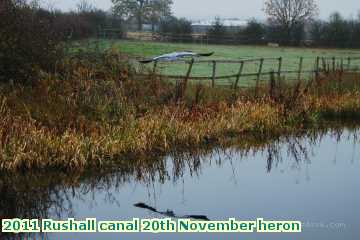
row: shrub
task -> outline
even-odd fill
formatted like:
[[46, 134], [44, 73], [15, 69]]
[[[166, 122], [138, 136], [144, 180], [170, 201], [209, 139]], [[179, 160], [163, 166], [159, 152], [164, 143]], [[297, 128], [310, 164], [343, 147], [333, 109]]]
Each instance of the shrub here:
[[282, 45], [298, 46], [302, 42], [304, 41], [305, 37], [305, 35], [304, 24], [299, 23], [299, 24], [294, 25], [293, 30], [289, 31], [282, 26], [277, 24], [269, 23], [267, 27], [266, 36], [266, 40], [269, 42], [273, 42], [278, 43]]
[[0, 25], [0, 82], [12, 80], [18, 82], [27, 82], [35, 79], [40, 70], [51, 71], [55, 65], [60, 53], [58, 46], [61, 37], [51, 27], [50, 21], [38, 14], [38, 10], [28, 5], [22, 0], [2, 0], [0, 3], [0, 14], [1, 18]]
[[87, 38], [96, 37], [100, 29], [105, 29], [109, 27], [115, 27], [121, 30], [121, 26], [115, 22], [113, 18], [109, 17], [104, 11], [95, 9], [79, 12], [65, 12], [67, 13], [59, 12], [54, 12], [54, 27], [57, 32], [61, 32], [66, 34], [66, 38], [73, 40], [85, 39]]
[[[192, 40], [192, 27], [191, 22], [183, 18], [179, 19], [175, 17], [171, 16], [164, 19], [160, 22], [159, 29], [159, 33], [164, 37], [169, 39], [166, 40], [177, 42], [177, 41], [182, 42], [187, 42]], [[170, 39], [167, 35], [171, 35]]]
[[229, 33], [228, 33], [226, 28], [222, 23], [220, 19], [221, 18], [216, 18], [213, 24], [207, 33], [207, 38], [209, 39], [209, 43], [213, 43], [217, 44], [222, 43], [226, 43], [227, 38], [229, 37]]
[[316, 46], [323, 47], [329, 47], [346, 48], [350, 47], [355, 48], [360, 48], [360, 16], [356, 19], [349, 20], [345, 19], [338, 13], [333, 13], [328, 21], [324, 21], [320, 20], [314, 22], [311, 26], [310, 32], [313, 41]]
[[239, 43], [248, 44], [260, 44], [264, 43], [264, 38], [266, 29], [264, 25], [258, 22], [254, 19], [250, 21], [249, 22], [245, 28], [239, 31], [237, 35], [237, 39]]

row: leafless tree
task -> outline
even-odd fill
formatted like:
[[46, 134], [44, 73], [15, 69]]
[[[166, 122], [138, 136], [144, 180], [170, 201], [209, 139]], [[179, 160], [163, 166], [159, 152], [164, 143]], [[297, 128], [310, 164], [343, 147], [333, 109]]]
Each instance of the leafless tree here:
[[115, 14], [126, 20], [132, 17], [136, 18], [138, 25], [138, 30], [142, 31], [142, 24], [146, 21], [157, 22], [158, 18], [172, 11], [170, 8], [172, 4], [172, 0], [111, 0], [114, 5], [113, 10]]
[[155, 24], [158, 24], [163, 17], [171, 16], [171, 6], [173, 3], [173, 1], [171, 0], [154, 0], [150, 2], [149, 6], [149, 10], [148, 17], [150, 22], [152, 26], [152, 30], [154, 31]]
[[304, 24], [318, 15], [318, 7], [315, 0], [266, 0], [265, 5], [264, 11], [268, 16], [270, 23], [277, 25], [283, 28], [286, 32], [289, 38], [294, 29], [300, 24]]
[[81, 0], [77, 3], [76, 8], [77, 6], [77, 10], [79, 13], [90, 12], [91, 12], [95, 10], [95, 7], [90, 3], [86, 0]]

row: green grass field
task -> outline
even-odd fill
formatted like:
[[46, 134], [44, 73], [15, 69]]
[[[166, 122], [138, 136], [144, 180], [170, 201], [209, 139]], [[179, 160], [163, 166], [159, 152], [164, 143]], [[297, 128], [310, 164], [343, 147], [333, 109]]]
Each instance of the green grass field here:
[[[128, 54], [138, 60], [159, 55], [166, 53], [177, 51], [189, 50], [197, 52], [215, 52], [214, 56], [203, 59], [216, 60], [224, 59], [229, 60], [238, 60], [252, 58], [275, 58], [282, 57], [283, 61], [282, 70], [297, 71], [299, 66], [299, 58], [304, 57], [303, 70], [313, 70], [315, 66], [315, 60], [317, 56], [324, 57], [335, 57], [339, 58], [360, 57], [360, 50], [319, 49], [282, 47], [278, 48], [263, 46], [238, 46], [216, 45], [185, 44], [171, 43], [144, 42], [138, 41], [121, 41], [101, 40], [97, 42], [103, 48], [107, 48], [112, 47], [118, 49], [122, 52]], [[163, 63], [159, 63], [158, 68], [159, 72], [163, 74], [174, 75], [185, 75], [188, 65], [184, 63], [178, 63], [167, 62]], [[206, 63], [198, 63], [193, 66], [192, 76], [211, 76], [212, 72], [212, 64]], [[239, 64], [234, 64], [224, 63], [217, 66], [217, 76], [237, 74], [239, 70]], [[278, 65], [277, 61], [265, 61], [262, 71], [267, 72], [278, 69]], [[258, 69], [259, 63], [247, 63], [244, 68], [243, 73], [256, 73]], [[218, 84], [231, 84], [235, 79], [219, 80]], [[246, 78], [241, 80], [240, 85], [248, 85], [252, 79]], [[290, 79], [295, 78], [295, 74], [288, 74], [285, 78]], [[360, 67], [360, 61], [351, 63]], [[309, 77], [309, 73], [306, 77], [304, 73], [304, 78]], [[151, 64], [146, 67], [152, 67]]]

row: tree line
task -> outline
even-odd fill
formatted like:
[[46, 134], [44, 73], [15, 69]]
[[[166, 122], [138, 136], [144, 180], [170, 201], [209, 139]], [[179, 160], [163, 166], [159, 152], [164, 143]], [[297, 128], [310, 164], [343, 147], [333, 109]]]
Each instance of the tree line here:
[[[351, 48], [356, 48], [360, 47], [360, 13], [357, 19], [345, 19], [339, 13], [335, 13], [330, 16], [328, 20], [317, 20], [319, 10], [315, 0], [265, 0], [264, 11], [267, 17], [267, 22], [260, 22], [254, 19], [248, 22], [247, 26], [242, 27], [236, 31], [230, 30], [224, 26], [219, 18], [215, 19], [212, 26], [209, 26], [206, 35], [202, 36], [208, 43], [233, 44], [259, 44], [276, 43], [287, 46], [304, 46]], [[138, 25], [138, 30], [142, 30], [143, 23], [151, 23], [153, 32], [155, 30], [154, 26], [158, 25], [157, 32], [164, 36], [163, 39], [171, 41], [177, 41], [188, 42], [193, 41], [193, 30], [191, 21], [183, 18], [177, 18], [172, 15], [171, 10], [172, 0], [112, 0], [114, 6], [112, 11], [126, 21], [132, 18], [136, 18]]]
[[[37, 0], [0, 0], [0, 81], [15, 80], [28, 80], [35, 77], [39, 70], [53, 70], [58, 59], [64, 54], [62, 45], [68, 41], [85, 39], [97, 36], [100, 29], [118, 29], [116, 37], [122, 37], [126, 30], [125, 23], [131, 20], [136, 20], [140, 31], [144, 23], [150, 23], [153, 27], [153, 31], [159, 33], [165, 40], [187, 42], [194, 41], [192, 22], [186, 19], [174, 17], [171, 11], [172, 0], [112, 0], [113, 4], [112, 11], [106, 12], [95, 8], [83, 0], [78, 3], [77, 9], [69, 12], [45, 9], [40, 6]], [[227, 29], [219, 19], [215, 19], [213, 25], [209, 27], [205, 35], [199, 35], [210, 43], [249, 44], [266, 44], [270, 42], [282, 45], [309, 45], [319, 47], [360, 48], [360, 15], [353, 19], [345, 19], [338, 13], [332, 14], [328, 20], [316, 20], [318, 9], [314, 0], [267, 0], [264, 10], [268, 18], [266, 22], [259, 22], [253, 19], [244, 27], [236, 31]]]
[[[285, 29], [280, 25], [267, 22], [266, 23], [260, 22], [255, 19], [248, 21], [247, 25], [238, 29], [237, 31], [231, 30], [224, 26], [220, 19], [215, 19], [203, 37], [208, 43], [221, 44], [238, 44], [261, 45], [265, 45], [269, 43], [276, 43], [282, 46], [307, 46], [320, 47], [343, 48], [360, 48], [360, 15], [355, 19], [345, 19], [338, 13], [333, 13], [328, 20], [314, 20], [310, 22], [297, 24], [292, 27], [291, 31]], [[179, 19], [172, 17], [160, 21], [159, 33], [165, 35], [174, 35], [173, 41], [193, 41], [192, 37], [194, 33], [192, 27], [191, 22], [184, 19]], [[178, 39], [176, 36], [180, 36]]]
[[63, 12], [56, 10], [51, 10], [42, 8], [38, 1], [14, 0], [0, 0], [0, 82], [12, 80], [17, 81], [27, 81], [31, 82], [41, 70], [48, 71], [55, 69], [56, 62], [61, 58], [64, 53], [64, 49], [63, 45], [68, 41], [90, 38], [96, 36], [99, 27], [106, 27], [108, 26], [121, 28], [122, 25], [121, 20], [101, 10], [94, 8], [85, 1], [80, 1], [76, 10], [69, 12]]
[[313, 40], [315, 45], [319, 47], [323, 46], [328, 47], [351, 48], [360, 48], [360, 13], [356, 19], [346, 19], [342, 17], [339, 13], [333, 13], [328, 21], [323, 21], [319, 20], [312, 23], [311, 34]]

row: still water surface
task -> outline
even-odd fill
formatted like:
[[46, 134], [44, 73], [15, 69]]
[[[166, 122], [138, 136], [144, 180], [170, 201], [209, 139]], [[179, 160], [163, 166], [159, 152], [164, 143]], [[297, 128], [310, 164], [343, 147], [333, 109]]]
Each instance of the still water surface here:
[[[360, 176], [360, 143], [357, 138], [360, 133], [353, 130], [344, 130], [340, 132], [331, 131], [299, 137], [290, 137], [255, 148], [216, 150], [200, 154], [189, 154], [164, 158], [152, 163], [116, 169], [103, 173], [95, 172], [88, 174], [68, 175], [50, 174], [25, 174], [20, 176], [6, 175], [0, 177], [0, 215], [11, 217], [50, 218], [61, 219], [72, 217], [79, 219], [90, 217], [100, 220], [129, 220], [133, 218], [160, 218], [164, 216], [142, 209], [134, 207], [134, 203], [143, 202], [162, 211], [170, 210], [179, 215], [205, 215], [212, 220], [226, 220], [230, 218], [245, 220], [254, 220], [259, 217], [269, 220], [298, 220], [303, 222], [303, 232], [299, 234], [161, 234], [51, 234], [43, 237], [51, 239], [214, 239], [359, 239], [360, 194], [359, 190]], [[14, 238], [0, 235], [0, 238]]]

